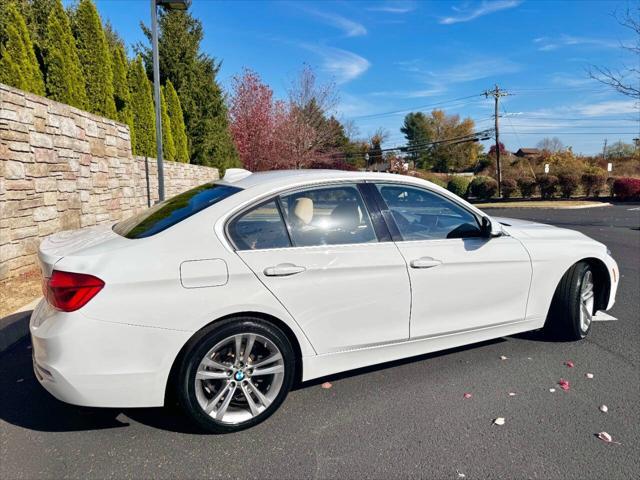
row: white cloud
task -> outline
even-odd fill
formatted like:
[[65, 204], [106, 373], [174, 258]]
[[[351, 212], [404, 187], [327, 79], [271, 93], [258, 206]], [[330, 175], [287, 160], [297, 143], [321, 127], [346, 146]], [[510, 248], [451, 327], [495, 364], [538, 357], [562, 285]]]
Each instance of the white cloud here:
[[348, 37], [362, 36], [367, 34], [367, 30], [364, 25], [337, 14], [310, 9], [306, 9], [304, 10], [322, 20], [326, 23], [342, 31]]
[[520, 4], [522, 0], [497, 0], [493, 1], [483, 1], [475, 8], [469, 8], [469, 4], [462, 7], [453, 7], [453, 10], [457, 12], [456, 15], [445, 17], [440, 19], [439, 24], [446, 24], [446, 25], [470, 21], [482, 16], [499, 11], [516, 7]]
[[608, 101], [586, 105], [584, 105], [577, 107], [577, 112], [582, 115], [589, 116], [596, 116], [633, 113], [637, 114], [640, 113], [640, 103], [633, 100], [619, 100], [615, 101]]
[[408, 13], [415, 10], [415, 6], [413, 2], [399, 2], [386, 2], [375, 6], [369, 7], [365, 10], [371, 11], [387, 13], [392, 14], [401, 14]]
[[402, 90], [380, 91], [370, 92], [369, 95], [375, 97], [389, 97], [405, 99], [424, 98], [436, 96], [441, 94], [445, 92], [446, 90], [440, 87], [433, 87], [435, 88], [430, 88], [410, 90]]
[[346, 83], [358, 77], [368, 70], [371, 65], [369, 61], [365, 58], [352, 52], [338, 48], [305, 44], [304, 43], [303, 47], [319, 55], [322, 59], [322, 69], [326, 72], [333, 76], [338, 84]]
[[618, 41], [608, 39], [591, 37], [584, 37], [568, 35], [562, 35], [558, 38], [542, 37], [536, 38], [532, 41], [539, 46], [538, 51], [551, 51], [562, 47], [573, 46], [589, 46], [601, 48], [618, 48], [620, 45]]
[[417, 78], [421, 79], [432, 86], [445, 86], [452, 83], [462, 83], [519, 72], [522, 68], [522, 66], [507, 59], [493, 58], [480, 58], [458, 64], [442, 70], [432, 70], [428, 68], [423, 60], [416, 59], [403, 62], [398, 62], [402, 69], [415, 74]]

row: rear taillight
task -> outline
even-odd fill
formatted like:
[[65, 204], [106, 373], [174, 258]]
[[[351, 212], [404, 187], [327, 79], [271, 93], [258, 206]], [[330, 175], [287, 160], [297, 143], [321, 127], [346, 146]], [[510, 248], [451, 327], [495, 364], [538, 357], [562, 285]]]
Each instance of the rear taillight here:
[[66, 312], [71, 312], [80, 309], [90, 301], [104, 286], [104, 282], [98, 278], [91, 275], [59, 271], [54, 270], [50, 278], [45, 278], [43, 284], [43, 293], [49, 304], [59, 310]]

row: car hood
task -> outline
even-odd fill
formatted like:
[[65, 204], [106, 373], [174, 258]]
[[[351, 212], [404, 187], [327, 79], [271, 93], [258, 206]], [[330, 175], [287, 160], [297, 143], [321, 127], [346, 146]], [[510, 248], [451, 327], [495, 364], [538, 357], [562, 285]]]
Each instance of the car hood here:
[[499, 217], [491, 217], [500, 223], [508, 234], [521, 240], [530, 239], [561, 239], [574, 240], [579, 239], [584, 240], [590, 238], [580, 232], [573, 230], [558, 227], [551, 225], [518, 219]]

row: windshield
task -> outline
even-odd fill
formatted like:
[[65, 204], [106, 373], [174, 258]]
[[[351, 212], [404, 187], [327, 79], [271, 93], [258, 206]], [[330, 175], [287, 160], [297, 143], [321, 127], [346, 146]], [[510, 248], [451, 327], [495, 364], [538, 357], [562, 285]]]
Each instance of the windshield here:
[[128, 219], [118, 223], [113, 228], [114, 232], [129, 239], [135, 239], [149, 237], [178, 223], [196, 213], [228, 197], [241, 190], [235, 187], [213, 183], [209, 183], [197, 187], [164, 201]]

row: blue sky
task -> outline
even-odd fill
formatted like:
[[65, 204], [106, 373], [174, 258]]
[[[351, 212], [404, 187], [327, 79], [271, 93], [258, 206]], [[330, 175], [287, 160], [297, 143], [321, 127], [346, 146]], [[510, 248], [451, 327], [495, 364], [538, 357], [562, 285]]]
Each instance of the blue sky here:
[[[316, 68], [322, 81], [335, 81], [341, 95], [337, 115], [344, 120], [352, 120], [363, 138], [382, 126], [389, 134], [386, 146], [404, 143], [399, 129], [406, 111], [431, 110], [432, 106], [475, 119], [479, 129], [492, 127], [493, 102], [480, 94], [497, 83], [513, 95], [502, 99], [501, 138], [510, 150], [534, 145], [544, 136], [558, 136], [577, 152], [589, 154], [599, 152], [606, 137], [610, 143], [621, 139], [628, 142], [639, 135], [640, 119], [637, 103], [588, 78], [586, 70], [590, 64], [618, 67], [635, 62], [619, 47], [620, 42], [633, 40], [630, 31], [621, 27], [611, 15], [635, 4], [624, 1], [555, 1], [533, 0], [437, 1], [405, 1], [239, 2], [193, 0], [192, 14], [203, 22], [205, 37], [202, 49], [223, 63], [219, 79], [228, 90], [232, 77], [247, 67], [256, 71], [273, 88], [277, 97], [285, 98], [288, 85], [305, 62]], [[149, 1], [97, 0], [102, 20], [108, 19], [129, 45], [144, 40], [138, 23], [149, 22]]]

